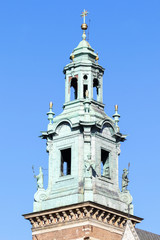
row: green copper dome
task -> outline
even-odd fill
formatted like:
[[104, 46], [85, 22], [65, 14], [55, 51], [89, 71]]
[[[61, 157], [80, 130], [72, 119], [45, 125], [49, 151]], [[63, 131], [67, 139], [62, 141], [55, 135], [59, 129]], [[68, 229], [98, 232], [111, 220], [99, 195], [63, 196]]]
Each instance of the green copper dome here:
[[95, 62], [96, 60], [97, 55], [94, 51], [94, 50], [86, 40], [82, 40], [78, 45], [73, 51], [71, 55], [70, 56], [71, 59], [75, 61], [81, 61], [88, 60], [92, 62]]

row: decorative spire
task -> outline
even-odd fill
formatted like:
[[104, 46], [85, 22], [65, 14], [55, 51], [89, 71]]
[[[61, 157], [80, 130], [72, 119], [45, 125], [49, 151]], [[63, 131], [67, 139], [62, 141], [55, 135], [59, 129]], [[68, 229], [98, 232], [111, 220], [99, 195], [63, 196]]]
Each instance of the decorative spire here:
[[87, 16], [88, 12], [88, 11], [84, 9], [84, 10], [81, 15], [83, 18], [83, 24], [81, 26], [82, 31], [83, 29], [82, 39], [85, 40], [86, 38], [85, 29], [86, 31], [88, 27], [86, 23], [85, 22], [85, 16]]
[[115, 122], [115, 126], [116, 126], [118, 131], [119, 131], [119, 127], [118, 124], [120, 116], [118, 113], [118, 105], [115, 105], [115, 112], [113, 116]]
[[51, 110], [53, 110], [52, 107], [53, 109], [53, 104], [51, 101], [49, 104], [49, 112], [47, 113], [49, 122], [51, 125], [53, 122], [53, 116], [56, 114]]

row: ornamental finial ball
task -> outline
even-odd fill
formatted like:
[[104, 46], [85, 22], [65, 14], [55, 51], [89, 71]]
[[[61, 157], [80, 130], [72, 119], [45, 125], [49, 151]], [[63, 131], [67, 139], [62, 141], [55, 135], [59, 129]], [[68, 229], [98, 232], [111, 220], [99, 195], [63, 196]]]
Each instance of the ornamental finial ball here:
[[83, 31], [87, 30], [88, 27], [86, 23], [85, 22], [85, 17], [87, 16], [88, 12], [88, 10], [87, 12], [84, 8], [84, 10], [81, 15], [81, 16], [83, 19], [83, 25], [82, 23], [81, 27]]
[[52, 109], [53, 105], [53, 103], [51, 101], [49, 104], [50, 109]]
[[118, 105], [115, 105], [115, 111], [118, 111]]
[[82, 31], [83, 30], [87, 30], [88, 27], [86, 23], [83, 23], [81, 26]]
[[72, 54], [71, 59], [73, 60], [75, 56], [73, 55], [75, 54]]
[[97, 55], [95, 59], [97, 62], [99, 59], [98, 53], [97, 51]]

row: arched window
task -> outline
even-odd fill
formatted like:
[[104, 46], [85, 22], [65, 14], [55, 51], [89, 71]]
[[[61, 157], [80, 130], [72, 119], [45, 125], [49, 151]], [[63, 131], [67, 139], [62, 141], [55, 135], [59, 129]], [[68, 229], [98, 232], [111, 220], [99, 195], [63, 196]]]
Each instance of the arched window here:
[[71, 101], [77, 99], [77, 78], [72, 78], [71, 81], [71, 86], [70, 84], [71, 90], [70, 95], [71, 93], [70, 98]]
[[99, 86], [99, 82], [97, 78], [94, 78], [93, 81], [93, 99], [96, 100], [97, 100], [98, 92]]

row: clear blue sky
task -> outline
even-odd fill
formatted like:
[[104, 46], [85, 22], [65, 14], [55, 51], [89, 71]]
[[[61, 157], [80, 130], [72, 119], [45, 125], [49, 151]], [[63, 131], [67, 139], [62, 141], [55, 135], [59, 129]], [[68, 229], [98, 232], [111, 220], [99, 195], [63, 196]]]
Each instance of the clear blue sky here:
[[[86, 21], [90, 20], [90, 26], [89, 41], [91, 45], [100, 56], [99, 63], [106, 69], [104, 77], [104, 100], [106, 113], [111, 116], [114, 112], [114, 105], [118, 104], [121, 117], [119, 125], [122, 133], [129, 134], [127, 142], [122, 143], [119, 161], [119, 171], [121, 176], [123, 168], [127, 167], [129, 161], [131, 163], [129, 188], [134, 199], [135, 215], [145, 218], [143, 222], [137, 227], [160, 234], [159, 222], [160, 206], [160, 123], [160, 112], [159, 108], [160, 98], [160, 0], [154, 0], [116, 0], [82, 1], [24, 0], [8, 0], [0, 2], [0, 108], [1, 112], [0, 125], [1, 129], [0, 148], [1, 170], [0, 178], [1, 184], [1, 198], [0, 239], [7, 240], [26, 240], [31, 239], [30, 224], [20, 215], [32, 211], [33, 196], [36, 190], [36, 183], [31, 169], [34, 164], [37, 174], [39, 165], [47, 169], [48, 156], [45, 150], [46, 146], [45, 141], [38, 138], [41, 130], [46, 130], [48, 123], [46, 113], [48, 109], [49, 101], [53, 101], [55, 114], [61, 113], [64, 100], [64, 81], [63, 68], [69, 61], [69, 55], [81, 40], [82, 32], [80, 28], [82, 21], [80, 14], [84, 8], [90, 11]], [[47, 185], [47, 171], [45, 171], [45, 185]]]

